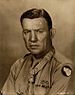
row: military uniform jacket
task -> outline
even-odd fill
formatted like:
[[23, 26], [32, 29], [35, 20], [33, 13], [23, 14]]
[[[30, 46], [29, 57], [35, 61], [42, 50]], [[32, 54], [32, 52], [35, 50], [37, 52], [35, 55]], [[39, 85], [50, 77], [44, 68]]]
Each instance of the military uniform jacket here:
[[[25, 58], [21, 58], [14, 63], [10, 70], [10, 73], [3, 87], [2, 91], [2, 95], [64, 95], [68, 94], [71, 95], [71, 93], [67, 92], [67, 87], [68, 89], [69, 84], [73, 69], [72, 66], [72, 62], [60, 54], [56, 52], [57, 53], [54, 53], [50, 51], [42, 60], [35, 65], [33, 65], [33, 59], [32, 61], [33, 55], [31, 54], [27, 54], [23, 57]], [[32, 82], [31, 84], [29, 80], [33, 81]]]

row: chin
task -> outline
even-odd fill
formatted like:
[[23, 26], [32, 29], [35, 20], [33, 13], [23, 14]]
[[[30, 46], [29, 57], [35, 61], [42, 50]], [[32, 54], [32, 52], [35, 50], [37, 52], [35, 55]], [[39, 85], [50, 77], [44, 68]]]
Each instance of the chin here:
[[40, 54], [40, 51], [38, 50], [29, 50], [32, 54], [36, 55]]
[[34, 51], [29, 51], [33, 54], [36, 55], [40, 54], [40, 52]]

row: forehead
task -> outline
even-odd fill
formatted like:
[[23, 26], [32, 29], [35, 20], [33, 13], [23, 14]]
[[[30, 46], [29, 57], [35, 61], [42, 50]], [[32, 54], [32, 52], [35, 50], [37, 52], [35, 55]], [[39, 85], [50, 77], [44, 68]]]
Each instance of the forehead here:
[[30, 18], [24, 18], [22, 24], [23, 24], [23, 28], [33, 29], [40, 28], [48, 28], [47, 23], [47, 22], [44, 18], [40, 17], [41, 18], [28, 19]]

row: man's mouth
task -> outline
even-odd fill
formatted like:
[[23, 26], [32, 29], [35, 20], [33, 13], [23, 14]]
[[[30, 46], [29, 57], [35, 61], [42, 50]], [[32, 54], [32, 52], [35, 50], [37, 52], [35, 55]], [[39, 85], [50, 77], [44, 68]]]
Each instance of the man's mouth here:
[[30, 45], [29, 46], [31, 49], [35, 49], [39, 47], [39, 45]]

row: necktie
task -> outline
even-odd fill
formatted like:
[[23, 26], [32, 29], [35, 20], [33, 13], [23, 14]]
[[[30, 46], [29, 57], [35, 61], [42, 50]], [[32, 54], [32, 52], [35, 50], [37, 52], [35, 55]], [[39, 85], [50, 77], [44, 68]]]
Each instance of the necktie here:
[[[48, 61], [50, 61], [52, 57], [52, 56], [55, 53], [50, 51], [36, 66], [34, 66], [35, 67], [30, 69], [30, 78], [29, 78], [29, 94], [28, 95], [34, 95], [34, 87], [35, 86], [34, 83], [35, 83], [35, 78], [37, 74], [44, 68], [44, 66], [48, 63]], [[32, 67], [33, 67], [33, 66]]]
[[29, 91], [28, 95], [34, 95], [34, 88], [35, 78], [35, 74], [34, 70], [30, 70], [30, 74], [29, 78], [30, 76], [29, 81]]

